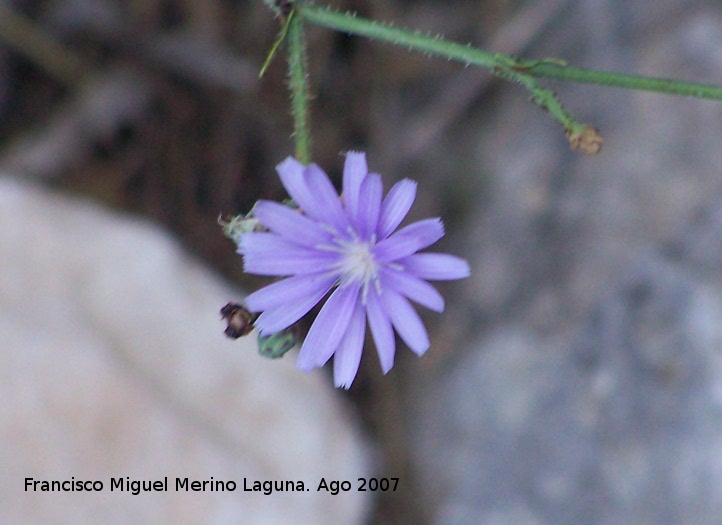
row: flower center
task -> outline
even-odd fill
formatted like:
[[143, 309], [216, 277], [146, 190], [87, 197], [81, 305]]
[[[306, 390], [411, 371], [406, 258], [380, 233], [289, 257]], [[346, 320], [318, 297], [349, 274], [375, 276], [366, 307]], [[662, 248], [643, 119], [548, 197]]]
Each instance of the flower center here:
[[372, 234], [370, 239], [366, 241], [362, 240], [353, 229], [349, 227], [348, 234], [345, 238], [331, 232], [334, 236], [332, 245], [318, 245], [316, 249], [337, 253], [340, 257], [327, 269], [334, 275], [338, 277], [337, 286], [342, 287], [354, 283], [360, 283], [362, 303], [365, 305], [370, 285], [373, 285], [377, 293], [381, 294], [381, 282], [378, 275], [380, 265], [375, 259], [372, 250], [376, 243], [376, 235]]
[[359, 241], [352, 241], [343, 247], [339, 268], [342, 283], [352, 281], [360, 282], [366, 290], [369, 283], [377, 277], [378, 266], [371, 251], [371, 243]]

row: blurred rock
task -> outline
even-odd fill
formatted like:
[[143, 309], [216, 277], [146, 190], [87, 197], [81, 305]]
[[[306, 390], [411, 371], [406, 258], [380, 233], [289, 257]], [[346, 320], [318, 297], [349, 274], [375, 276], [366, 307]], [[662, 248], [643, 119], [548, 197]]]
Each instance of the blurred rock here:
[[[473, 307], [486, 330], [459, 350], [446, 349], [457, 358], [419, 384], [414, 453], [427, 493], [439, 505], [433, 524], [593, 525], [634, 524], [706, 525], [719, 522], [722, 513], [722, 340], [721, 162], [722, 104], [595, 87], [553, 85], [561, 100], [580, 120], [600, 127], [606, 140], [601, 154], [591, 159], [566, 150], [558, 125], [532, 107], [516, 89], [502, 92], [480, 134], [477, 156], [486, 176], [483, 195], [469, 220], [468, 256], [473, 266], [472, 280], [461, 299]], [[580, 2], [535, 51], [536, 55], [569, 58], [577, 65], [722, 84], [718, 66], [722, 52], [722, 12], [701, 1], [682, 9], [680, 2], [626, 3], [626, 11], [645, 12], [654, 23], [624, 17], [620, 2]]]
[[428, 491], [439, 496], [439, 514], [435, 523], [596, 524], [634, 523], [643, 524], [681, 523], [702, 525], [716, 522], [722, 511], [722, 377], [721, 290], [658, 258], [641, 257], [618, 289], [605, 295], [589, 314], [588, 320], [571, 336], [545, 336], [521, 323], [509, 322], [473, 345], [454, 371], [427, 392], [425, 403], [419, 408], [419, 460], [427, 473]]
[[[0, 521], [4, 523], [253, 523], [362, 523], [370, 502], [365, 493], [349, 492], [333, 496], [316, 490], [321, 478], [354, 480], [369, 473], [368, 448], [323, 371], [309, 375], [296, 371], [293, 358], [271, 361], [258, 356], [252, 337], [231, 341], [225, 338], [218, 308], [240, 296], [200, 265], [190, 260], [167, 235], [143, 222], [112, 214], [89, 204], [0, 178], [0, 340], [4, 351], [0, 354], [0, 465]], [[103, 492], [24, 492], [25, 477], [46, 480], [102, 480]], [[110, 491], [110, 477], [138, 480], [169, 479], [169, 492], [135, 495]], [[237, 482], [236, 492], [186, 492], [173, 489], [174, 477]], [[245, 477], [251, 486], [254, 480], [303, 481], [308, 492], [280, 492], [269, 495], [242, 491]]]

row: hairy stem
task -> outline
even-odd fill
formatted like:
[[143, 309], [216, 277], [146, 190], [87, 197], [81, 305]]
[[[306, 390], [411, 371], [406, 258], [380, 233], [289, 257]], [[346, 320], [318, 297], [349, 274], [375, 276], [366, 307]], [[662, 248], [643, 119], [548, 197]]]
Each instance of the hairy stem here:
[[496, 74], [499, 69], [505, 70], [513, 62], [515, 72], [526, 76], [641, 90], [707, 99], [722, 100], [722, 87], [674, 80], [592, 70], [568, 66], [561, 61], [553, 60], [530, 61], [517, 59], [508, 55], [499, 54], [448, 41], [438, 36], [430, 36], [361, 18], [349, 13], [340, 13], [324, 8], [299, 2], [296, 8], [305, 21], [329, 28], [357, 35], [389, 42], [415, 50], [444, 57], [470, 65], [477, 65], [489, 69]]
[[305, 39], [304, 34], [303, 21], [296, 11], [292, 11], [289, 15], [290, 19], [288, 25], [287, 39], [288, 43], [289, 85], [291, 93], [291, 107], [294, 123], [295, 158], [305, 165], [311, 163], [308, 107], [308, 80]]

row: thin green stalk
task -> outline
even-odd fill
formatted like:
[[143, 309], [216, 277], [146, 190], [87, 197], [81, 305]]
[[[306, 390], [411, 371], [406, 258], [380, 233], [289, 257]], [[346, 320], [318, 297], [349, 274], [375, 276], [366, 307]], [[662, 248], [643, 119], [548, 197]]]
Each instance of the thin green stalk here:
[[511, 61], [516, 73], [533, 77], [657, 92], [706, 99], [722, 100], [722, 87], [712, 85], [584, 69], [565, 65], [559, 61], [553, 60], [530, 61], [517, 59], [508, 55], [496, 54], [445, 40], [439, 36], [429, 36], [358, 17], [354, 14], [335, 12], [329, 9], [298, 2], [296, 8], [300, 15], [308, 22], [348, 33], [389, 42], [434, 55], [442, 56], [469, 65], [477, 65], [489, 69], [496, 74], [508, 68]]
[[308, 108], [308, 79], [305, 40], [302, 17], [298, 16], [296, 11], [292, 11], [289, 15], [287, 39], [288, 40], [289, 84], [291, 95], [291, 106], [294, 122], [295, 158], [305, 165], [309, 164], [311, 159]]
[[288, 32], [289, 25], [293, 18], [293, 12], [291, 12], [282, 25], [281, 29], [274, 42], [259, 72], [259, 78], [263, 77], [266, 71], [275, 57], [279, 48], [285, 40]]

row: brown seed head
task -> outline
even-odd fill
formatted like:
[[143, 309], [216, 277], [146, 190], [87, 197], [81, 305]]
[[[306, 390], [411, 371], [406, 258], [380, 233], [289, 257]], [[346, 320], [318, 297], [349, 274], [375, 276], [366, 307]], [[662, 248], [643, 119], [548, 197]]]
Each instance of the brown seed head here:
[[571, 130], [566, 132], [567, 137], [573, 150], [580, 150], [589, 155], [596, 155], [601, 149], [603, 140], [598, 130], [590, 126], [586, 125], [581, 130], [574, 133]]
[[252, 331], [254, 317], [248, 309], [238, 303], [228, 302], [220, 311], [222, 318], [227, 321], [228, 325], [224, 332], [229, 338], [236, 339], [246, 335]]

